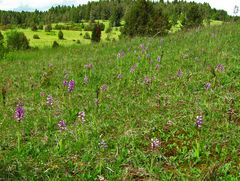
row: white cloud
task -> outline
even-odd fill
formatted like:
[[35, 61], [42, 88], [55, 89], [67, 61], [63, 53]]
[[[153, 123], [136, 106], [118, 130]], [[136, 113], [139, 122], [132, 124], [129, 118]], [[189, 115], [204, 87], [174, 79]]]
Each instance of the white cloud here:
[[[35, 9], [46, 10], [52, 6], [57, 5], [72, 5], [85, 4], [89, 1], [87, 0], [0, 0], [0, 9], [5, 10], [12, 10], [16, 9], [20, 7], [27, 7], [33, 9]], [[213, 7], [217, 9], [222, 9], [226, 10], [229, 14], [233, 14], [233, 10], [235, 5], [236, 5], [240, 6], [240, 0], [186, 0], [189, 1], [202, 2], [207, 2]]]

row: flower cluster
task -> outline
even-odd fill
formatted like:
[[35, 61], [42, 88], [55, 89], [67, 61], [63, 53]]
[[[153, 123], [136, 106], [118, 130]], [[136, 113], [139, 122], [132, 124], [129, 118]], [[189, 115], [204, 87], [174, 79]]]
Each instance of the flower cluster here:
[[179, 69], [177, 73], [177, 77], [182, 77], [183, 73], [181, 69]]
[[62, 131], [67, 129], [66, 124], [64, 120], [60, 120], [62, 121], [59, 121], [58, 126], [61, 131], [62, 129]]
[[216, 67], [216, 71], [221, 72], [223, 72], [225, 68], [224, 67], [222, 64], [218, 64]]
[[152, 149], [156, 149], [156, 148], [160, 147], [161, 143], [156, 137], [155, 139], [151, 139], [151, 147]]
[[91, 69], [93, 68], [93, 64], [85, 64], [84, 66], [85, 68], [90, 70]]
[[21, 122], [23, 120], [24, 116], [24, 111], [25, 113], [23, 106], [19, 104], [18, 103], [15, 113], [15, 119], [19, 122]]
[[101, 91], [103, 92], [107, 91], [108, 87], [105, 83], [104, 85], [101, 86]]
[[211, 88], [211, 83], [206, 83], [205, 85], [205, 89], [208, 90]]
[[53, 104], [53, 97], [50, 95], [48, 95], [47, 100], [47, 104], [50, 106], [54, 105]]
[[75, 81], [74, 80], [70, 80], [68, 84], [68, 91], [71, 92], [74, 90], [75, 86]]
[[203, 116], [197, 116], [196, 119], [196, 126], [197, 128], [201, 128], [203, 123]]
[[84, 79], [84, 83], [87, 84], [88, 84], [89, 80], [89, 78], [85, 75]]
[[103, 140], [99, 143], [99, 147], [104, 149], [108, 148], [108, 147], [107, 143]]
[[83, 124], [85, 121], [85, 112], [79, 112], [78, 114], [78, 118], [82, 121]]

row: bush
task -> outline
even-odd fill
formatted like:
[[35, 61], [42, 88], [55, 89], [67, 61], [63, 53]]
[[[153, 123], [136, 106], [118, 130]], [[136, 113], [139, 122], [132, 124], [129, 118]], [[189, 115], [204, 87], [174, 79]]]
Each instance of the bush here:
[[0, 46], [3, 45], [4, 37], [1, 32], [0, 30]]
[[36, 25], [34, 23], [31, 27], [32, 32], [33, 31], [37, 31], [38, 29]]
[[1, 32], [0, 33], [0, 57], [1, 59], [4, 55], [5, 51], [5, 49], [3, 45], [4, 38]]
[[7, 33], [7, 48], [10, 50], [21, 50], [19, 49], [23, 50], [28, 49], [30, 48], [28, 39], [27, 38], [23, 32], [12, 31]]
[[53, 29], [52, 28], [51, 24], [49, 24], [45, 26], [45, 32], [49, 32]]
[[58, 33], [58, 38], [61, 40], [65, 39], [64, 38], [63, 32], [60, 30]]
[[39, 30], [43, 30], [43, 25], [39, 25], [38, 28]]
[[104, 23], [100, 23], [100, 25], [99, 23], [101, 31], [104, 31], [105, 30], [105, 26]]
[[101, 38], [101, 28], [99, 24], [95, 24], [93, 30], [92, 29], [92, 34], [91, 38], [92, 42], [100, 42]]
[[81, 43], [80, 40], [77, 40], [76, 43], [79, 44]]
[[59, 45], [55, 40], [52, 45], [52, 48], [56, 48], [60, 46]]
[[39, 35], [35, 34], [33, 35], [33, 39], [40, 39]]
[[110, 28], [109, 26], [105, 31], [105, 33], [110, 33], [112, 30], [111, 26]]
[[86, 39], [90, 39], [90, 34], [87, 32], [86, 32], [83, 38]]
[[159, 35], [164, 35], [169, 32], [167, 31], [170, 29], [170, 25], [168, 21], [168, 17], [164, 14], [162, 9], [158, 7], [154, 7], [152, 2], [144, 0], [138, 0], [130, 9], [126, 14], [125, 17], [125, 24], [123, 32], [125, 35], [132, 36], [145, 36], [158, 34]]

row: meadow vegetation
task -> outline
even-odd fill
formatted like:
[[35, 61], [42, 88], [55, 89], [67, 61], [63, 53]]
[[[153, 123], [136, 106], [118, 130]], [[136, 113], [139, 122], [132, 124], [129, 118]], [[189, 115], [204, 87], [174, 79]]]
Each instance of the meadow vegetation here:
[[239, 57], [239, 24], [227, 23], [223, 25], [192, 29], [186, 32], [179, 32], [165, 37], [125, 39], [117, 42], [72, 46], [67, 48], [61, 47], [54, 49], [45, 48], [37, 50], [32, 49], [25, 51], [9, 52], [0, 62], [1, 109], [0, 120], [0, 179], [18, 179], [23, 180], [46, 179], [57, 180], [61, 179], [82, 180], [201, 180], [240, 180], [239, 149], [240, 118], [239, 113], [240, 85], [238, 79], [240, 74]]

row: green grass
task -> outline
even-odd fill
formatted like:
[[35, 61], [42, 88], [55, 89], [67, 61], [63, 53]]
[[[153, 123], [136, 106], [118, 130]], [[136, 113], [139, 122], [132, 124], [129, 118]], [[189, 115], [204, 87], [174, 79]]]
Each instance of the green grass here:
[[[84, 36], [87, 31], [82, 30], [82, 31], [62, 30], [64, 35], [64, 40], [59, 40], [58, 37], [58, 30], [53, 30], [50, 32], [46, 32], [43, 30], [33, 31], [30, 29], [22, 29], [18, 28], [17, 31], [20, 31], [24, 33], [27, 37], [30, 42], [30, 46], [35, 47], [43, 48], [52, 46], [53, 41], [57, 41], [60, 45], [65, 46], [70, 46], [76, 44], [77, 44], [77, 40], [79, 40], [81, 44], [90, 44], [92, 40], [86, 39], [84, 39]], [[114, 39], [118, 41], [120, 33], [119, 28], [114, 27], [112, 32], [108, 34], [104, 31], [102, 31], [101, 40], [101, 41], [105, 42], [107, 41], [106, 39], [109, 35], [110, 41]], [[101, 22], [105, 24], [105, 31], [109, 26], [109, 21], [101, 21], [99, 20], [100, 24]], [[41, 38], [39, 39], [33, 39], [33, 35], [34, 35], [36, 34]], [[91, 33], [89, 30], [88, 32], [91, 37]], [[55, 24], [51, 25], [54, 27]], [[85, 25], [88, 23], [84, 23]], [[6, 32], [5, 30], [4, 35]], [[60, 24], [62, 23], [57, 23]], [[7, 30], [10, 31], [12, 30]], [[82, 35], [79, 34], [81, 33]]]
[[[239, 113], [240, 101], [240, 84], [238, 79], [240, 74], [239, 35], [240, 28], [239, 24], [227, 24], [223, 26], [214, 26], [173, 34], [163, 38], [137, 38], [130, 40], [121, 40], [117, 42], [63, 47], [55, 49], [47, 49], [13, 52], [9, 53], [0, 63], [0, 85], [2, 89], [2, 95], [0, 101], [0, 178], [4, 180], [97, 180], [102, 177], [108, 180], [240, 180], [240, 164], [239, 160], [240, 146], [240, 117]], [[14, 121], [15, 105], [20, 102], [24, 105], [25, 116], [21, 123]], [[63, 85], [63, 79], [75, 80], [76, 84], [74, 91], [69, 93]], [[151, 149], [151, 138], [158, 138], [161, 143], [160, 147]], [[201, 129], [197, 129], [195, 123], [198, 115], [203, 115], [203, 124]], [[66, 120], [67, 130], [61, 132], [57, 125], [60, 120]], [[77, 117], [78, 111], [85, 111], [87, 120], [83, 123]], [[53, 96], [53, 106], [48, 106], [46, 101], [48, 94]], [[222, 72], [216, 71], [215, 67], [221, 63], [226, 69]], [[109, 146], [104, 149], [98, 145], [103, 139]], [[87, 70], [83, 65], [93, 63], [93, 69]], [[117, 59], [117, 54], [122, 51], [126, 54], [122, 57]], [[211, 82], [211, 88], [207, 91], [204, 85]], [[182, 77], [177, 77], [177, 73], [180, 68], [183, 73]], [[108, 88], [106, 91], [101, 90], [101, 86], [106, 84]], [[140, 47], [140, 43], [149, 48], [144, 51]], [[86, 75], [89, 79], [89, 84], [83, 83]], [[156, 58], [163, 53], [160, 64]], [[146, 84], [146, 76], [151, 79], [151, 83]], [[129, 72], [136, 64], [135, 72]], [[123, 76], [121, 80], [117, 78], [119, 73]], [[159, 71], [155, 68], [158, 63], [160, 67]], [[96, 106], [96, 97], [100, 103]], [[169, 124], [170, 119], [174, 124]]]

